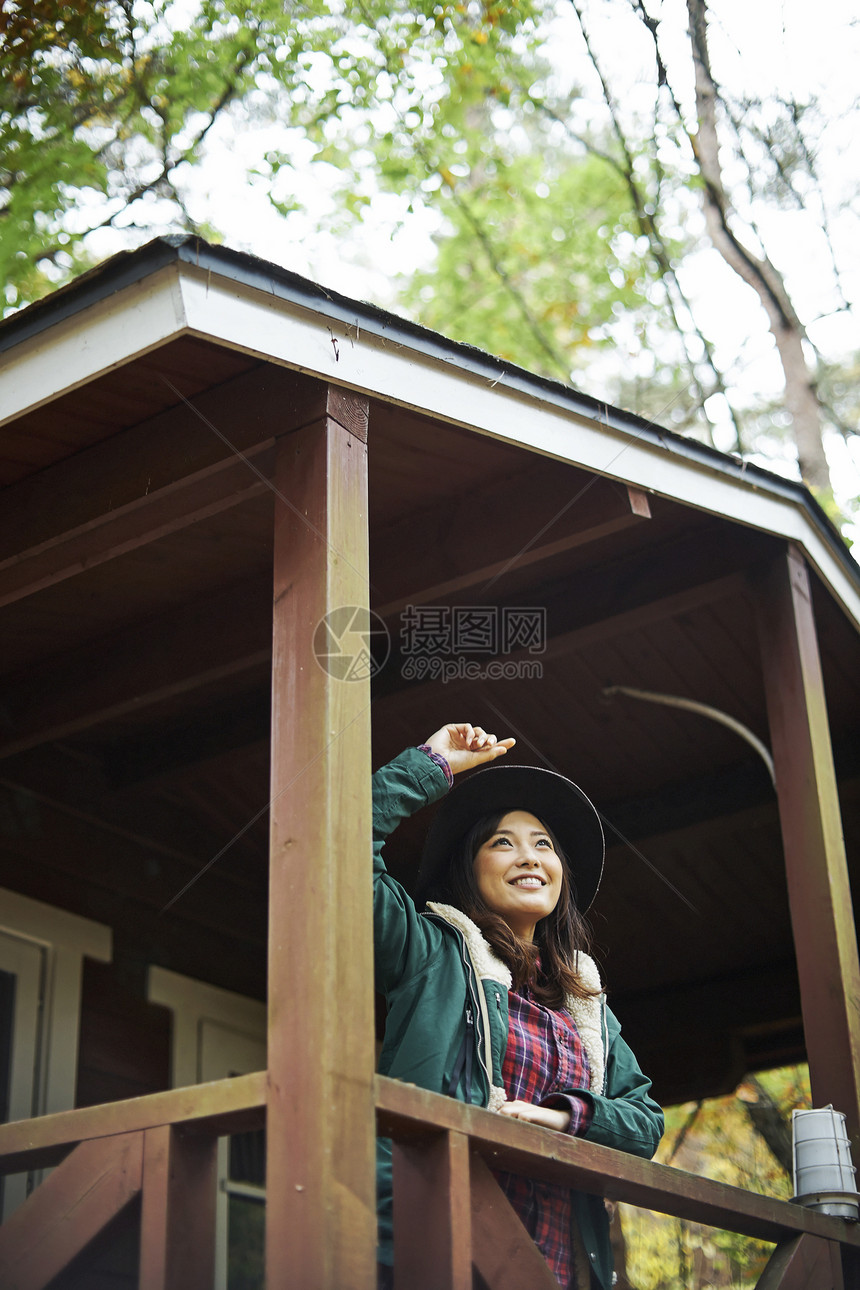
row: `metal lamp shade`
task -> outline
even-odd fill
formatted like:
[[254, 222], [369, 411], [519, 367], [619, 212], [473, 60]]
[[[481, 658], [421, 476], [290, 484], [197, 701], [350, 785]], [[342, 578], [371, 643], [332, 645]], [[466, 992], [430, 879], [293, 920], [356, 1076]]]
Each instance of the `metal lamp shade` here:
[[860, 1197], [857, 1190], [849, 1140], [847, 1136], [845, 1115], [829, 1106], [820, 1109], [792, 1111], [794, 1201], [828, 1215], [856, 1221], [860, 1215]]

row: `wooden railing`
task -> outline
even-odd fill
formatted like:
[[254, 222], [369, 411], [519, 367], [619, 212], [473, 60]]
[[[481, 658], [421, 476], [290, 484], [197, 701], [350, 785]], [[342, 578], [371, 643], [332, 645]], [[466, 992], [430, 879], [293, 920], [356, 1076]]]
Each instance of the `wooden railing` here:
[[[860, 1226], [592, 1144], [558, 1135], [378, 1076], [376, 1083], [377, 1128], [394, 1141], [396, 1283], [411, 1290], [472, 1290], [473, 1265], [491, 1290], [557, 1290], [557, 1285], [493, 1179], [490, 1169], [502, 1168], [718, 1228], [776, 1242], [777, 1248], [759, 1285], [764, 1290], [794, 1287], [809, 1290], [855, 1290], [860, 1260]], [[6, 1290], [42, 1290], [132, 1201], [141, 1200], [140, 1290], [212, 1290], [217, 1136], [260, 1127], [265, 1123], [267, 1074], [261, 1073], [0, 1126], [0, 1174], [55, 1165], [53, 1172], [0, 1230], [0, 1285]]]
[[69, 1111], [0, 1126], [0, 1173], [7, 1174], [50, 1166], [57, 1167], [0, 1229], [0, 1286], [5, 1290], [41, 1290], [79, 1255], [128, 1205], [139, 1200], [141, 1207], [139, 1290], [212, 1290], [214, 1273], [217, 1137], [265, 1125], [267, 1073], [263, 1072], [134, 1099]]
[[[841, 1248], [860, 1252], [860, 1226], [801, 1207], [647, 1161], [579, 1139], [555, 1134], [389, 1080], [377, 1078], [378, 1130], [394, 1139], [395, 1266], [407, 1265], [410, 1274], [402, 1283], [411, 1290], [434, 1290], [441, 1286], [472, 1290], [471, 1268], [473, 1263], [492, 1290], [521, 1290], [524, 1286], [557, 1290], [557, 1285], [528, 1239], [490, 1173], [490, 1167], [520, 1173], [709, 1226], [777, 1243], [777, 1248], [759, 1285], [762, 1290], [843, 1290], [854, 1290], [860, 1283], [857, 1257], [848, 1254], [849, 1275], [843, 1282]], [[398, 1214], [397, 1194], [410, 1198]]]

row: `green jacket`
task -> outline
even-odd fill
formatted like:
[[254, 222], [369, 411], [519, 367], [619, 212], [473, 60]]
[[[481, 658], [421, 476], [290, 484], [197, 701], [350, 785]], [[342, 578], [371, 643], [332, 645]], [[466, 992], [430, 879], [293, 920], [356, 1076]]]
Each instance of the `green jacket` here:
[[[386, 996], [388, 1012], [379, 1073], [497, 1111], [505, 1099], [502, 1072], [508, 1029], [508, 992], [512, 977], [470, 919], [452, 907], [432, 904], [420, 914], [408, 894], [385, 870], [382, 855], [383, 843], [402, 819], [442, 797], [447, 790], [446, 777], [430, 758], [416, 749], [408, 749], [373, 776], [375, 957], [377, 989]], [[585, 1000], [567, 1000], [589, 1059], [590, 1087], [571, 1090], [592, 1103], [593, 1115], [586, 1139], [651, 1159], [664, 1129], [661, 1109], [649, 1095], [650, 1085], [620, 1033], [620, 1026], [601, 996]], [[597, 1282], [608, 1289], [613, 1278], [607, 1216], [602, 1198], [577, 1193], [574, 1197], [574, 1214]], [[380, 1138], [378, 1152], [379, 1259], [392, 1262], [391, 1150], [389, 1141]], [[599, 989], [598, 969], [587, 955], [580, 955], [579, 972], [585, 983]]]

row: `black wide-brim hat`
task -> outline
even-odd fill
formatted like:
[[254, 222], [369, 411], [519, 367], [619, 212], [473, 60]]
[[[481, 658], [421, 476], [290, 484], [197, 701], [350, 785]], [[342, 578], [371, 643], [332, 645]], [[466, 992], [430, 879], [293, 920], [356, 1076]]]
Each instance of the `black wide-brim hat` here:
[[579, 787], [564, 776], [542, 768], [496, 763], [470, 775], [453, 789], [437, 808], [426, 839], [417, 880], [418, 901], [445, 898], [451, 858], [459, 843], [478, 820], [485, 816], [521, 810], [531, 813], [551, 830], [566, 858], [576, 906], [583, 913], [589, 908], [598, 890], [603, 868], [605, 846], [601, 822], [595, 807]]

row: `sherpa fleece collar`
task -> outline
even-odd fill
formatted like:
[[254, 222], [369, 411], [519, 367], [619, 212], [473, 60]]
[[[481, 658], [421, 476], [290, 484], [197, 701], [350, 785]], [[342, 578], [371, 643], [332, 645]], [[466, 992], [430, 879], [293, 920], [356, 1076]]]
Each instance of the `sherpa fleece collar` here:
[[[596, 1093], [603, 1093], [605, 1085], [605, 1050], [603, 1030], [603, 994], [599, 993], [586, 998], [567, 995], [566, 1007], [573, 1019], [588, 1058], [590, 1089]], [[427, 908], [453, 926], [464, 937], [479, 979], [492, 980], [504, 985], [507, 991], [511, 989], [512, 977], [509, 968], [500, 960], [475, 923], [460, 910], [452, 906], [428, 901]], [[598, 968], [593, 959], [583, 952], [577, 954], [577, 970], [584, 985], [591, 990], [601, 991], [602, 987]]]

